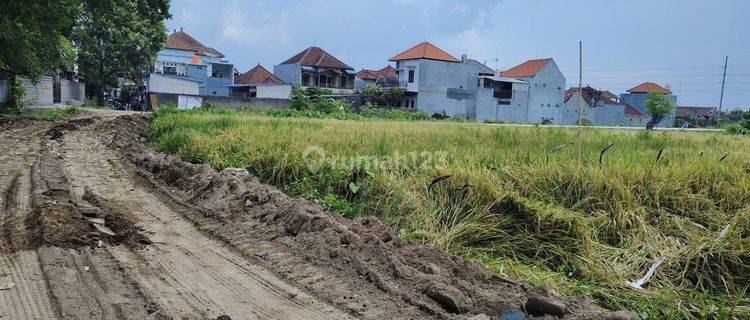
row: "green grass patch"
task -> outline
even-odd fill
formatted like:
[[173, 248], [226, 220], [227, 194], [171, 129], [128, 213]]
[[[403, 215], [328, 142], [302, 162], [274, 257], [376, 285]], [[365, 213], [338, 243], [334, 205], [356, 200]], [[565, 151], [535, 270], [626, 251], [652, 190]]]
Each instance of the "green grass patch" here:
[[[565, 294], [591, 294], [599, 304], [609, 308], [633, 310], [646, 319], [733, 319], [750, 317], [750, 301], [745, 297], [750, 281], [750, 140], [746, 137], [709, 133], [607, 131], [587, 127], [580, 136], [577, 130], [557, 128], [494, 126], [449, 122], [386, 120], [342, 120], [302, 118], [278, 118], [232, 111], [200, 109], [186, 112], [165, 109], [153, 114], [147, 135], [157, 149], [173, 153], [190, 162], [208, 164], [216, 168], [243, 167], [267, 183], [275, 185], [287, 193], [309, 199], [347, 217], [378, 216], [405, 237], [433, 245], [468, 259], [478, 260], [498, 272], [536, 284], [546, 284]], [[624, 282], [640, 278], [657, 258], [667, 257], [643, 290], [630, 289]]]
[[43, 120], [50, 120], [62, 118], [66, 118], [81, 114], [82, 110], [78, 107], [60, 108], [29, 109], [16, 113], [4, 114], [0, 114], [0, 121], [14, 121], [26, 119]]

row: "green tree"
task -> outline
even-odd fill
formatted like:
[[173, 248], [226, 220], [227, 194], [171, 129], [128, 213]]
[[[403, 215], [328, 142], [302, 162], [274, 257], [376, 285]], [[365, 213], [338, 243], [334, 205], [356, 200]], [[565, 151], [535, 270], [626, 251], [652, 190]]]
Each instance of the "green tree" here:
[[368, 85], [363, 88], [362, 88], [360, 92], [365, 101], [365, 103], [378, 104], [380, 100], [383, 93], [379, 86], [372, 85]]
[[662, 120], [669, 115], [674, 108], [674, 105], [669, 99], [666, 95], [653, 92], [649, 92], [646, 100], [644, 105], [646, 110], [650, 113], [651, 119], [647, 124], [646, 129], [651, 130]]
[[169, 0], [83, 0], [83, 9], [75, 35], [75, 41], [79, 47], [78, 65], [87, 85], [94, 89], [99, 104], [104, 105], [104, 91], [116, 85], [119, 77], [139, 82], [153, 65], [156, 53], [163, 47], [167, 37], [164, 20], [170, 17], [169, 10]]
[[74, 50], [69, 38], [74, 27], [80, 10], [79, 0], [24, 0], [22, 1], [0, 1], [0, 68], [15, 75], [20, 74], [34, 78], [42, 74], [52, 71], [56, 68], [71, 66], [74, 61]]
[[383, 100], [388, 104], [391, 106], [395, 106], [401, 98], [403, 93], [402, 90], [396, 87], [389, 87], [388, 89], [383, 92]]
[[24, 75], [35, 81], [38, 76], [52, 71], [57, 68], [69, 68], [73, 64], [75, 57], [75, 50], [68, 38], [73, 30], [80, 7], [78, 0], [26, 0], [22, 1], [0, 1], [0, 77], [7, 76], [11, 79], [11, 92], [8, 103], [0, 107], [0, 113], [8, 114], [20, 111], [24, 89], [15, 82], [15, 75]]

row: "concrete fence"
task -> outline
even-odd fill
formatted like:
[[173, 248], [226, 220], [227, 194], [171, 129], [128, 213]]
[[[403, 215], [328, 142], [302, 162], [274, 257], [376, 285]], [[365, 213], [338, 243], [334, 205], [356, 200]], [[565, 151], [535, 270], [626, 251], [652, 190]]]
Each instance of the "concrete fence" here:
[[[56, 83], [53, 77], [49, 76], [40, 76], [35, 83], [30, 78], [19, 76], [16, 79], [19, 85], [25, 89], [22, 99], [23, 106], [34, 107], [43, 107], [52, 106], [56, 104], [77, 105], [81, 105], [85, 99], [85, 85], [82, 83], [61, 79]], [[0, 82], [0, 101], [2, 101], [3, 83]], [[57, 102], [55, 98], [55, 90], [59, 90], [59, 97]], [[9, 79], [5, 79], [7, 86], [9, 92]]]
[[[289, 108], [290, 99], [262, 98], [230, 97], [218, 96], [214, 96], [184, 95], [189, 96], [201, 97], [203, 106], [209, 105], [217, 107], [224, 107], [236, 109], [244, 108], [257, 109], [284, 109]], [[178, 106], [179, 94], [165, 93], [149, 93], [147, 99], [149, 105], [152, 109], [169, 105], [174, 106]]]
[[54, 103], [53, 78], [49, 76], [41, 76], [38, 78], [36, 83], [32, 82], [29, 78], [19, 76], [17, 79], [19, 85], [25, 88], [24, 94], [21, 100], [24, 106], [52, 106]]
[[10, 83], [9, 79], [5, 78], [2, 78], [2, 76], [0, 76], [0, 105], [1, 103], [5, 103], [7, 102], [9, 98], [10, 88]]

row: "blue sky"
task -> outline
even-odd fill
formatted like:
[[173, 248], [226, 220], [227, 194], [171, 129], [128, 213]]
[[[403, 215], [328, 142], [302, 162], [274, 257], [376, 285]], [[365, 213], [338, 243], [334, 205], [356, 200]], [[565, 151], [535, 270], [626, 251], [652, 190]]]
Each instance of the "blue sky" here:
[[457, 57], [464, 53], [494, 68], [507, 69], [528, 59], [553, 57], [565, 75], [568, 87], [578, 85], [578, 40], [584, 41], [584, 84], [619, 93], [647, 80], [671, 87], [681, 105], [718, 105], [724, 56], [730, 55], [724, 101], [725, 109], [750, 105], [750, 1], [742, 0], [623, 1], [615, 0], [600, 1], [484, 0], [461, 1], [425, 0], [309, 0], [303, 1], [173, 0], [171, 12], [174, 17], [166, 23], [169, 30], [182, 28], [201, 42], [222, 52], [243, 72], [258, 63], [271, 70], [273, 66], [311, 45], [318, 45], [356, 69], [377, 69], [386, 65], [388, 58], [422, 41], [429, 41]]

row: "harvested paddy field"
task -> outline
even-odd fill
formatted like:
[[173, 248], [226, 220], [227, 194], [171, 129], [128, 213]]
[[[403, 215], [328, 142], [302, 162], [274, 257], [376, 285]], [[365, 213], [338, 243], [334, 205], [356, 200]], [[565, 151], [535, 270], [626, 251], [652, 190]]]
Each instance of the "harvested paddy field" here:
[[576, 130], [539, 127], [522, 127], [436, 122], [356, 121], [269, 118], [235, 112], [198, 110], [180, 113], [165, 111], [153, 116], [146, 135], [154, 147], [192, 163], [206, 164], [218, 170], [244, 167], [261, 182], [273, 185], [288, 194], [308, 200], [346, 218], [378, 217], [390, 233], [455, 254], [466, 261], [478, 261], [500, 276], [548, 286], [560, 294], [588, 294], [597, 304], [612, 310], [632, 310], [644, 318], [658, 319], [749, 318], [750, 302], [746, 296], [750, 275], [750, 139], [718, 133], [632, 132], [585, 129], [580, 137]]

